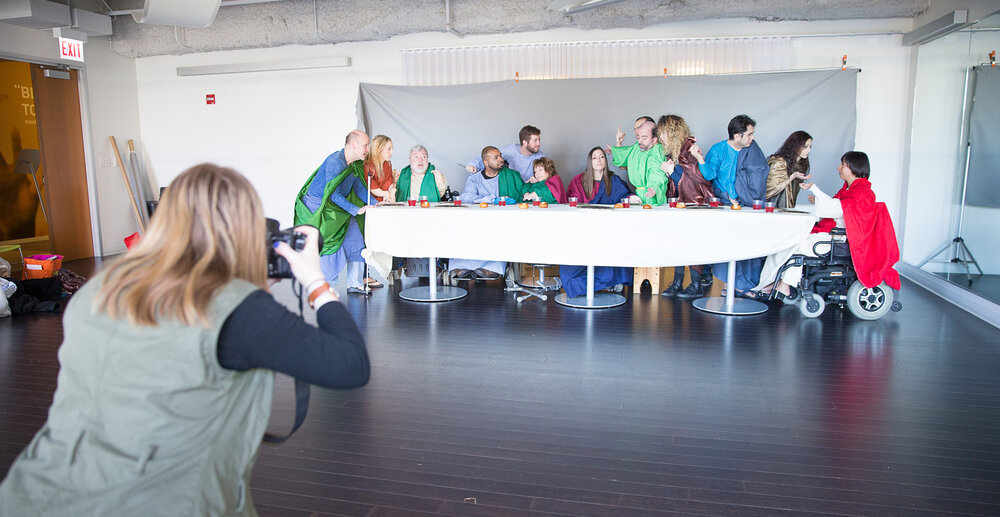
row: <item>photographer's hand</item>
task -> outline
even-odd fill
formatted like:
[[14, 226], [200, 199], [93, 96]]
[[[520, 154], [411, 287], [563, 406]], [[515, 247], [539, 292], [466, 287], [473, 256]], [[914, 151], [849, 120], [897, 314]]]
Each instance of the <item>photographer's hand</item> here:
[[[288, 262], [292, 272], [298, 282], [306, 288], [315, 283], [326, 280], [320, 265], [318, 245], [319, 231], [314, 227], [306, 225], [295, 227], [295, 231], [304, 234], [306, 238], [305, 247], [300, 251], [296, 251], [283, 242], [278, 242], [275, 250], [277, 254], [285, 258]], [[324, 301], [339, 300], [336, 294], [331, 293], [330, 299]], [[318, 298], [314, 306], [318, 309], [321, 304]]]

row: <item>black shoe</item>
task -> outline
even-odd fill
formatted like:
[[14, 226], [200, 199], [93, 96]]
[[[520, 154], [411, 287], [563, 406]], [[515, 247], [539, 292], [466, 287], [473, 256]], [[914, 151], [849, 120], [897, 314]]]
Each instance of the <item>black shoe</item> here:
[[707, 290], [712, 286], [714, 282], [714, 278], [712, 274], [708, 273], [709, 274], [704, 274], [700, 276], [699, 283], [703, 289]]
[[668, 288], [661, 293], [661, 296], [666, 297], [673, 297], [677, 296], [678, 292], [681, 291], [682, 286], [682, 282], [673, 282]]
[[697, 298], [703, 296], [704, 292], [702, 286], [697, 282], [691, 282], [688, 286], [678, 293], [677, 294], [677, 298]]
[[777, 290], [774, 294], [774, 298], [780, 300], [787, 305], [793, 305], [797, 303], [800, 297], [800, 291], [795, 287], [789, 287], [790, 291], [790, 295], [786, 295]]
[[457, 279], [473, 278], [473, 272], [469, 270], [465, 269], [454, 269], [450, 272], [452, 278]]

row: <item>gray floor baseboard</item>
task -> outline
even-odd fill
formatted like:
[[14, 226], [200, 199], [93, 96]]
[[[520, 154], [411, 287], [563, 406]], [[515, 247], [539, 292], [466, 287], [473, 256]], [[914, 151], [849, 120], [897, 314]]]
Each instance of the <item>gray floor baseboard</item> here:
[[895, 267], [901, 275], [958, 307], [994, 326], [1000, 328], [1000, 305], [982, 297], [975, 293], [946, 280], [937, 275], [925, 271], [911, 264], [898, 262]]

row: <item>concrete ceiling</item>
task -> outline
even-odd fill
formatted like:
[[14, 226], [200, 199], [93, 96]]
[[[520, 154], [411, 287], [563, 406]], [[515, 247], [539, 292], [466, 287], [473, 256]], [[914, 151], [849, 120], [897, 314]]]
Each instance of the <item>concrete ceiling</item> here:
[[[286, 0], [243, 5], [221, 6], [213, 24], [207, 28], [181, 28], [175, 33], [174, 27], [138, 24], [129, 16], [115, 16], [113, 24], [112, 49], [119, 54], [135, 57], [279, 46], [293, 44], [315, 44], [383, 40], [402, 34], [446, 31], [445, 0]], [[554, 0], [450, 0], [452, 28], [465, 35], [511, 33], [568, 27], [588, 29], [639, 28], [662, 23], [727, 18], [742, 18], [768, 21], [903, 18], [913, 18], [928, 9], [930, 0], [627, 0], [570, 15], [548, 10]], [[143, 0], [107, 0], [111, 10], [142, 9]]]

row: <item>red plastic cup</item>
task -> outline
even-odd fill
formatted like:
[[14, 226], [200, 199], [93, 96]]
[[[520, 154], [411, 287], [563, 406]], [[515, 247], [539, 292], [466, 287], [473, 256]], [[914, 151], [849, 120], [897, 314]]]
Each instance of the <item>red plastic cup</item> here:
[[461, 206], [462, 203], [460, 198], [454, 198], [453, 201], [454, 206]]
[[630, 202], [629, 197], [626, 197], [621, 199], [621, 204], [623, 208], [630, 208]]
[[775, 202], [767, 202], [765, 205], [765, 212], [768, 213], [773, 213], [775, 209]]
[[498, 201], [498, 205], [501, 206], [506, 206], [506, 198], [504, 197], [500, 197]]
[[540, 206], [540, 199], [535, 199], [534, 201], [533, 199], [532, 205], [536, 207]]
[[671, 208], [676, 208], [678, 202], [678, 198], [674, 197], [672, 198], [668, 198], [668, 206]]
[[754, 201], [753, 199], [753, 209], [756, 210], [760, 210], [764, 208], [763, 205], [763, 201], [759, 199], [755, 199]]
[[416, 205], [416, 198], [412, 197], [410, 197], [407, 202], [409, 207], [415, 207]]
[[578, 203], [578, 198], [576, 197], [569, 197], [568, 199], [568, 203], [570, 207], [577, 207]]
[[712, 197], [709, 199], [709, 203], [711, 207], [715, 208], [719, 207], [720, 203], [719, 198], [715, 197]]

